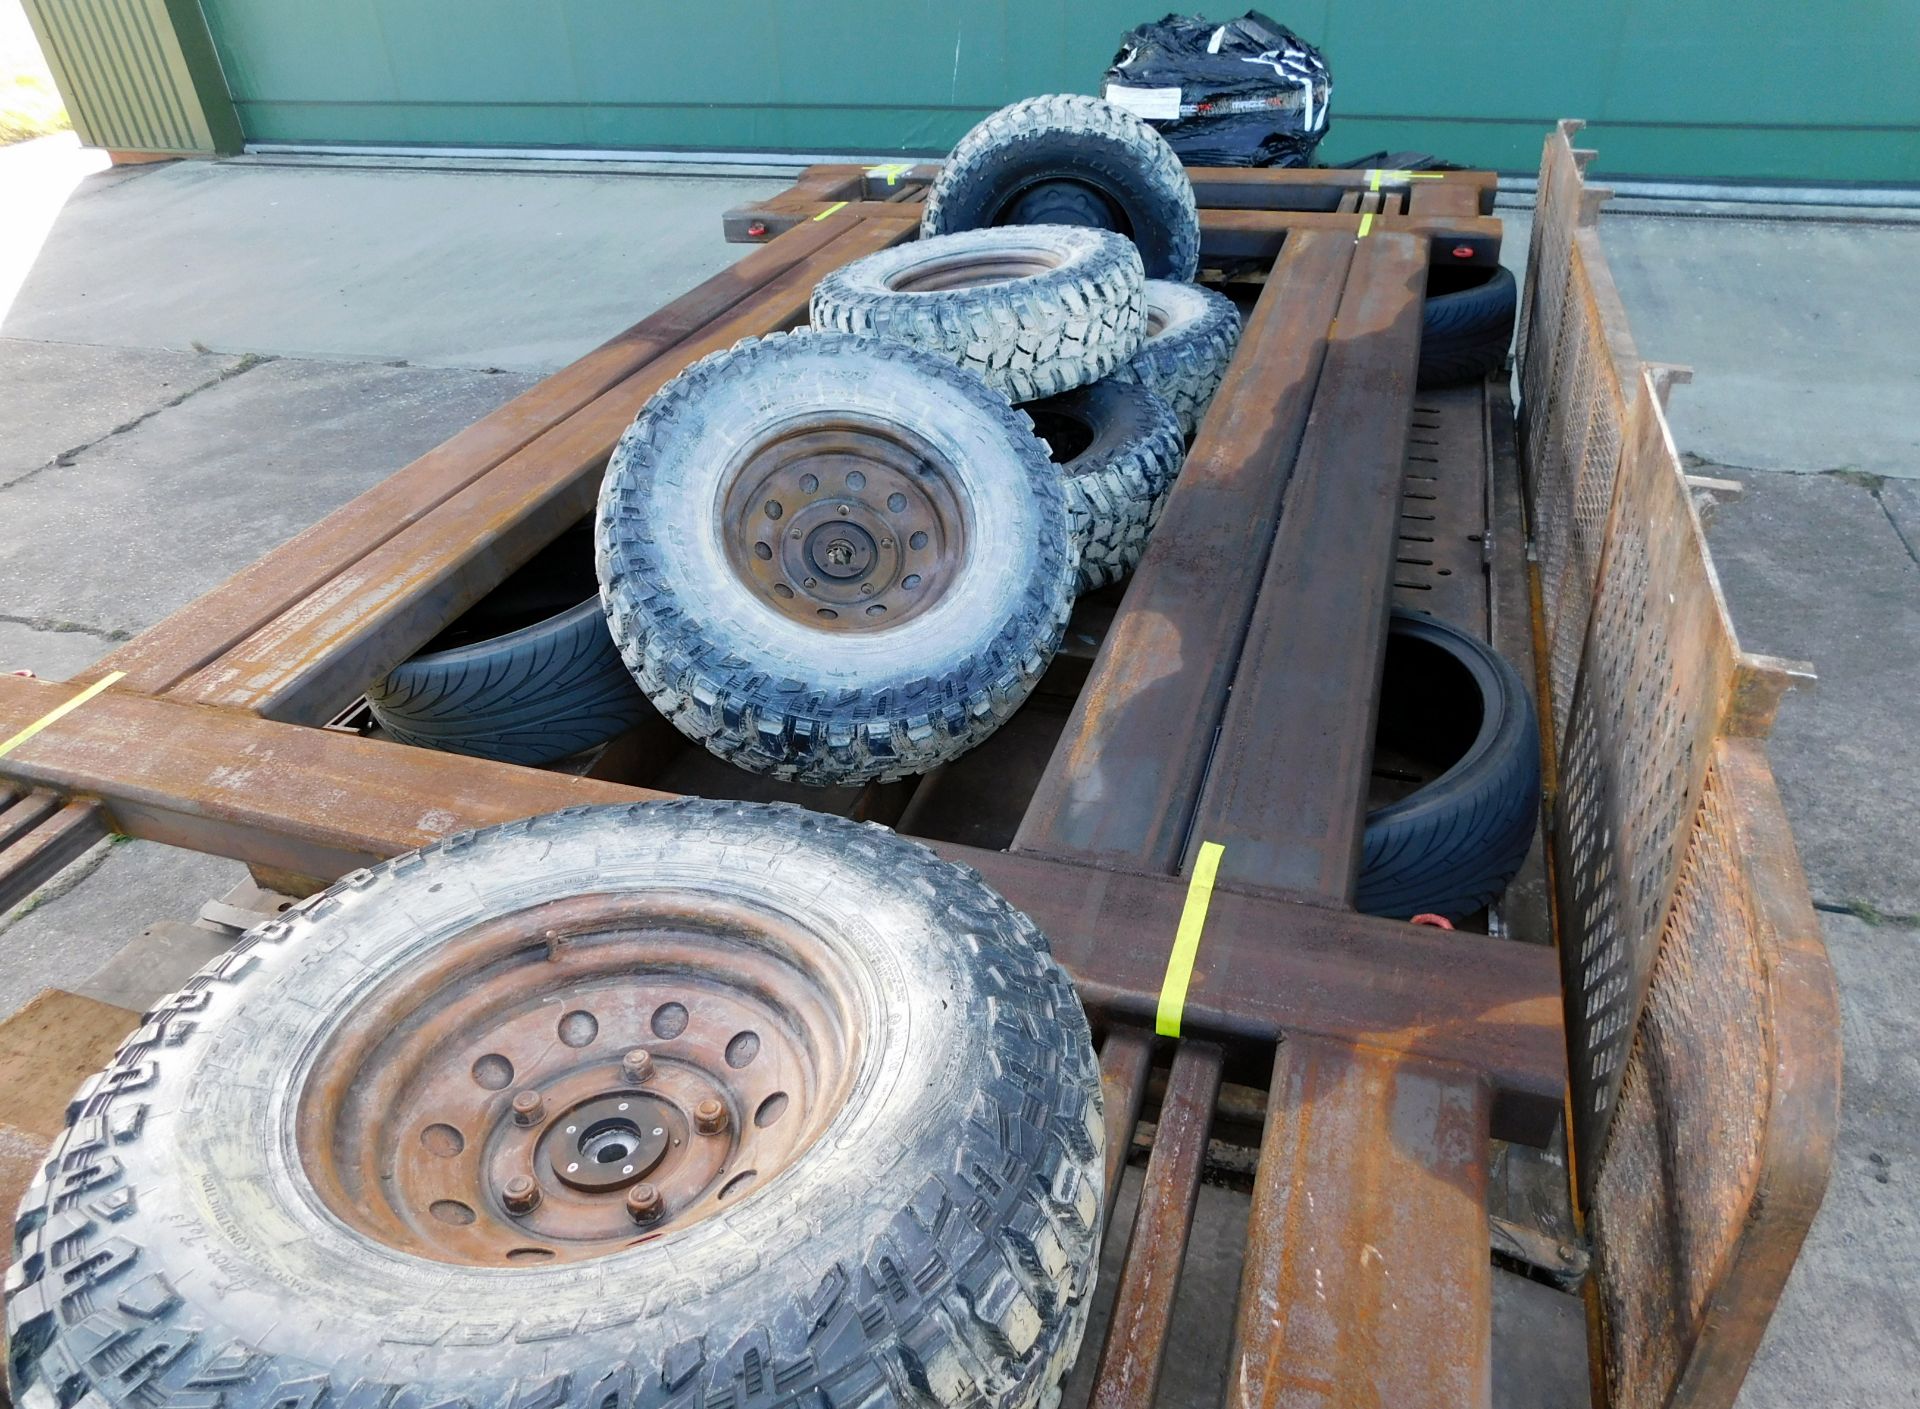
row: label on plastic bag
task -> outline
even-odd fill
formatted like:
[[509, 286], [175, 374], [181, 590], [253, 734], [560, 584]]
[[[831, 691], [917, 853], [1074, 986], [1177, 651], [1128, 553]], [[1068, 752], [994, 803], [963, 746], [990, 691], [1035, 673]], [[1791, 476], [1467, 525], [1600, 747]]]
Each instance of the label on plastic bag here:
[[1176, 87], [1142, 88], [1109, 83], [1104, 94], [1106, 101], [1143, 119], [1167, 121], [1177, 120], [1181, 114], [1181, 89]]

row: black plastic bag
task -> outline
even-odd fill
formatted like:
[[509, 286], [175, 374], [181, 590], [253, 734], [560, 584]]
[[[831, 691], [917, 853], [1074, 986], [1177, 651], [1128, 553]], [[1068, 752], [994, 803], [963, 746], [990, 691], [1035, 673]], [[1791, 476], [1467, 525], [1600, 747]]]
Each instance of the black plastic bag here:
[[1128, 33], [1105, 76], [1105, 99], [1136, 114], [1161, 133], [1185, 163], [1192, 165], [1301, 167], [1312, 164], [1315, 148], [1329, 128], [1330, 71], [1322, 55], [1293, 32], [1255, 10], [1220, 25], [1198, 16], [1171, 15]]

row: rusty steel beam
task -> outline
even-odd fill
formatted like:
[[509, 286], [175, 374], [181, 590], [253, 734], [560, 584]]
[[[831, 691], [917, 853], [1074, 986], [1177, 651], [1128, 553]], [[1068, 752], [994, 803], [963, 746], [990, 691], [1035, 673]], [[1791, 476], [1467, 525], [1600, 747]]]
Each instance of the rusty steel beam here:
[[1228, 690], [1293, 461], [1307, 420], [1334, 316], [1355, 246], [1351, 236], [1314, 235], [1291, 242], [1273, 269], [1229, 371], [1198, 433], [1186, 463], [1017, 835], [1015, 849], [1106, 859], [1116, 864], [1170, 872], [1180, 861], [1192, 805], [1211, 753], [1213, 733]]
[[1484, 1409], [1491, 1397], [1491, 1269], [1486, 1222], [1488, 1095], [1478, 1075], [1459, 1066], [1430, 1066], [1368, 1049], [1290, 1036], [1276, 1056], [1256, 1180], [1227, 1382], [1227, 1409], [1346, 1409], [1360, 1405], [1391, 1405], [1398, 1409]]
[[0, 852], [0, 913], [15, 906], [110, 834], [100, 809], [85, 801], [75, 801], [59, 806], [57, 810], [37, 817], [33, 825], [16, 833]]
[[[652, 790], [399, 745], [110, 689], [0, 758], [0, 777], [104, 802], [115, 831], [323, 880], [464, 830], [575, 805], [646, 802], [671, 796]], [[1565, 1077], [1557, 960], [1543, 949], [1297, 903], [1274, 894], [1217, 890], [1185, 1007], [1187, 1031], [1225, 1044], [1233, 1061], [1265, 1063], [1267, 1046], [1283, 1031], [1314, 1032], [1484, 1069], [1498, 1092], [1499, 1127], [1505, 1138], [1544, 1144], [1557, 1122]], [[1151, 1026], [1170, 942], [1185, 902], [1185, 882], [1042, 857], [934, 843], [941, 855], [973, 867], [1047, 933], [1096, 1022]], [[0, 676], [0, 738], [31, 723], [76, 693], [73, 686]]]
[[1224, 844], [1220, 875], [1241, 884], [1279, 887], [1349, 905], [1359, 864], [1380, 672], [1384, 654], [1424, 300], [1426, 248], [1408, 235], [1376, 234], [1359, 242], [1288, 491], [1287, 504], [1266, 568], [1189, 841], [1189, 852], [1204, 840]]
[[308, 724], [325, 723], [375, 679], [400, 662], [572, 523], [591, 511], [607, 456], [648, 398], [687, 365], [744, 338], [804, 323], [813, 285], [821, 276], [845, 262], [908, 238], [899, 225], [856, 221], [693, 334], [652, 358], [636, 372], [501, 462], [429, 513], [390, 537], [176, 688], [180, 697], [201, 703], [251, 709], [268, 717]]
[[125, 687], [156, 694], [169, 689], [320, 589], [354, 563], [586, 408], [662, 355], [696, 335], [797, 265], [856, 228], [856, 217], [843, 215], [814, 224], [749, 255], [468, 427], [110, 654], [76, 679], [92, 681], [115, 669], [126, 672]]
[[1140, 1028], [1122, 1028], [1108, 1035], [1101, 1045], [1100, 1064], [1105, 1126], [1104, 1183], [1102, 1214], [1103, 1231], [1110, 1226], [1152, 1069], [1153, 1042], [1151, 1036]]
[[1220, 1085], [1223, 1054], [1218, 1045], [1184, 1040], [1176, 1051], [1153, 1142], [1120, 1287], [1107, 1326], [1090, 1401], [1091, 1409], [1151, 1409], [1162, 1369], [1172, 1311], [1203, 1171], [1215, 1099]]

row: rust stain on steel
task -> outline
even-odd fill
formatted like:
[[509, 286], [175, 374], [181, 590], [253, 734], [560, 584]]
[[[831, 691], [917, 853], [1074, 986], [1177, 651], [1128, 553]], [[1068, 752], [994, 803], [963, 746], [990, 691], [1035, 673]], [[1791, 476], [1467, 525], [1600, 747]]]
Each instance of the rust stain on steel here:
[[1091, 1400], [1092, 1409], [1147, 1409], [1152, 1404], [1162, 1368], [1168, 1328], [1203, 1170], [1214, 1104], [1221, 1080], [1222, 1050], [1209, 1042], [1183, 1041], [1176, 1050], [1133, 1227], [1130, 1247], [1101, 1352]]
[[1352, 237], [1318, 235], [1292, 241], [1274, 268], [1220, 392], [1216, 396], [1114, 623], [1015, 839], [1015, 849], [1102, 859], [1145, 869], [1170, 870], [1178, 863], [1194, 793], [1206, 766], [1213, 730], [1233, 675], [1258, 579], [1253, 567], [1264, 560], [1320, 369], [1327, 331], [1353, 251]]
[[1309, 1039], [1289, 1039], [1276, 1054], [1227, 1381], [1227, 1409], [1471, 1409], [1491, 1402], [1491, 1275], [1486, 1226], [1486, 1147], [1490, 1106], [1482, 1079], [1466, 1068], [1407, 1061], [1393, 1054]]

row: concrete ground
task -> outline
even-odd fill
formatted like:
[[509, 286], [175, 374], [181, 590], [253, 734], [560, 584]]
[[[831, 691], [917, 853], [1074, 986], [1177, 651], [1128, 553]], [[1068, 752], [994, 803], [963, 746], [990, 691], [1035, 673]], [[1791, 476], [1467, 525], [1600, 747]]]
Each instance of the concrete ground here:
[[[785, 184], [779, 180], [301, 168], [242, 162], [103, 171], [60, 138], [0, 153], [0, 428], [0, 667], [65, 677], [551, 370], [723, 266], [740, 252], [719, 240], [720, 211]], [[1920, 254], [1920, 226], [1614, 215], [1603, 230], [1642, 353], [1697, 369], [1672, 400], [1677, 443], [1709, 473], [1744, 481], [1745, 497], [1718, 510], [1710, 535], [1739, 631], [1748, 648], [1816, 661], [1820, 687], [1787, 701], [1771, 749], [1841, 983], [1848, 1065], [1844, 1125], [1828, 1197], [1739, 1402], [1746, 1409], [1822, 1402], [1871, 1407], [1920, 1403], [1920, 1311], [1915, 1305], [1920, 1066], [1920, 831], [1906, 802], [1920, 761], [1920, 715], [1911, 707], [1920, 643], [1920, 297], [1908, 275]], [[152, 920], [184, 920], [242, 876], [235, 864], [125, 842], [104, 848], [0, 923], [0, 1015], [47, 985], [77, 986]], [[1500, 1403], [1532, 1409], [1584, 1403], [1584, 1346], [1577, 1302], [1503, 1275], [1495, 1309]], [[1205, 1363], [1236, 1281], [1245, 1197], [1207, 1188], [1185, 1286], [1163, 1404], [1216, 1402]], [[1524, 259], [1525, 213], [1506, 210], [1509, 251]]]

